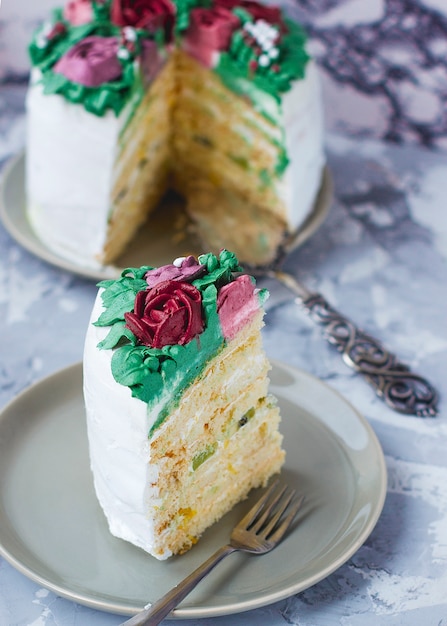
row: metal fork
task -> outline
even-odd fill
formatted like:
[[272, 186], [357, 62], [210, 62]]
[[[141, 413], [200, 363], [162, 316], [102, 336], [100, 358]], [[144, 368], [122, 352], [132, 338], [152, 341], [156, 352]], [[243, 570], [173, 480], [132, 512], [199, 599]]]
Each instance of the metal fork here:
[[302, 505], [305, 496], [295, 498], [295, 490], [286, 486], [280, 487], [278, 479], [271, 486], [234, 528], [231, 534], [230, 542], [219, 549], [207, 560], [170, 591], [148, 608], [121, 624], [121, 626], [154, 626], [159, 624], [223, 558], [236, 551], [242, 551], [258, 555], [267, 553], [277, 546], [284, 536]]

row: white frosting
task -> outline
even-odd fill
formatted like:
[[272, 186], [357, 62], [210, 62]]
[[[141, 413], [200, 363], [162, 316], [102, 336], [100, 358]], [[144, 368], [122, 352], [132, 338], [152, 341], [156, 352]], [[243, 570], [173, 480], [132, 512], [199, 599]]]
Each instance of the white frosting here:
[[109, 200], [118, 135], [121, 127], [121, 118], [117, 119], [112, 111], [108, 111], [104, 117], [98, 117], [87, 112], [82, 105], [74, 105], [58, 95], [44, 95], [37, 70], [33, 70], [32, 80], [27, 95], [27, 187], [28, 215], [31, 223], [37, 234], [50, 249], [63, 257], [80, 264], [95, 266], [95, 258], [102, 251], [110, 205]]
[[[104, 245], [110, 206], [110, 192], [116, 171], [114, 169], [118, 138], [126, 113], [117, 118], [111, 110], [101, 117], [88, 113], [81, 104], [73, 104], [58, 95], [44, 95], [37, 70], [33, 70], [32, 78], [27, 98], [28, 124], [27, 147], [27, 198], [29, 219], [39, 238], [53, 251], [79, 265], [99, 267], [98, 259]], [[311, 211], [320, 183], [325, 160], [323, 142], [323, 119], [320, 89], [316, 64], [311, 60], [307, 66], [305, 79], [295, 82], [290, 90], [284, 94], [282, 102], [282, 115], [287, 154], [290, 162], [283, 177], [276, 185], [278, 194], [287, 207], [286, 219], [291, 231], [299, 227]], [[277, 141], [283, 141], [283, 130], [265, 123], [263, 131]], [[263, 148], [275, 150], [267, 137]], [[268, 104], [268, 94], [264, 95], [263, 104]]]
[[278, 193], [283, 200], [288, 209], [287, 219], [292, 230], [297, 229], [311, 211], [321, 183], [322, 172], [325, 164], [323, 106], [318, 71], [315, 62], [311, 60], [306, 67], [306, 74], [304, 80], [296, 81], [290, 90], [283, 97], [282, 105], [286, 144], [286, 149], [290, 162], [278, 186]]
[[115, 382], [111, 370], [112, 350], [98, 350], [97, 345], [111, 329], [95, 327], [92, 323], [97, 320], [102, 310], [102, 302], [98, 293], [93, 309], [87, 332], [84, 351], [84, 386], [90, 459], [96, 494], [107, 518], [111, 533], [151, 552], [154, 538], [153, 527], [148, 511], [150, 504], [156, 504], [157, 493], [149, 490], [148, 485], [158, 479], [158, 467], [151, 462], [148, 435], [150, 426], [147, 411], [147, 405], [142, 401], [132, 397], [130, 389]]

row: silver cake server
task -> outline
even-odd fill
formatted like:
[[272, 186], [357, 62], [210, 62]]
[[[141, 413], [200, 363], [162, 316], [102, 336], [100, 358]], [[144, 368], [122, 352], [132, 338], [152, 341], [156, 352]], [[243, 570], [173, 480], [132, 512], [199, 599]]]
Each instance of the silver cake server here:
[[353, 322], [331, 306], [322, 294], [310, 291], [292, 275], [281, 270], [282, 265], [288, 254], [308, 240], [321, 225], [327, 216], [333, 197], [333, 183], [329, 170], [325, 168], [321, 187], [315, 202], [314, 211], [295, 233], [285, 242], [276, 259], [269, 267], [246, 267], [248, 272], [258, 277], [268, 277], [277, 280], [295, 294], [298, 303], [309, 315], [313, 321], [322, 326], [324, 337], [340, 352], [345, 363], [363, 376], [372, 386], [377, 394], [391, 408], [401, 413], [423, 417], [435, 416], [437, 412], [438, 394], [431, 384], [424, 378], [414, 373], [376, 339], [356, 326]]
[[321, 294], [311, 292], [291, 275], [278, 269], [273, 269], [254, 273], [276, 279], [295, 294], [300, 305], [316, 323], [322, 326], [325, 338], [341, 352], [344, 363], [365, 377], [380, 398], [384, 400], [389, 407], [399, 412], [424, 417], [431, 417], [437, 414], [438, 395], [432, 385], [424, 378], [410, 371], [409, 367], [402, 363], [377, 340], [367, 333], [361, 330], [350, 320], [332, 307]]

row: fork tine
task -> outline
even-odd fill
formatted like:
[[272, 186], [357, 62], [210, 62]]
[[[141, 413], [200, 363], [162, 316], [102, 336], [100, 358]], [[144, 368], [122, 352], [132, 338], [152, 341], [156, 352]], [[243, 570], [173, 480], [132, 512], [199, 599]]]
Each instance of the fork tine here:
[[295, 517], [302, 505], [305, 498], [302, 496], [292, 504], [290, 510], [288, 514], [283, 521], [278, 527], [274, 533], [269, 537], [269, 541], [275, 542], [275, 543], [280, 541], [290, 526]]
[[283, 496], [287, 488], [286, 486], [285, 486], [276, 491], [272, 491], [272, 498], [266, 502], [264, 507], [260, 513], [260, 517], [254, 521], [249, 527], [250, 530], [257, 533], [264, 524], [269, 517], [272, 511], [277, 504]]
[[253, 506], [248, 512], [240, 521], [237, 526], [240, 528], [246, 528], [252, 524], [268, 499], [272, 493], [279, 483], [279, 478], [272, 483], [272, 484], [265, 493]]
[[295, 489], [290, 490], [290, 492], [285, 496], [286, 488], [282, 491], [281, 495], [282, 501], [281, 499], [280, 505], [275, 513], [264, 528], [262, 528], [262, 533], [264, 537], [268, 538], [270, 534], [273, 530], [283, 514], [286, 510], [293, 498], [296, 492]]

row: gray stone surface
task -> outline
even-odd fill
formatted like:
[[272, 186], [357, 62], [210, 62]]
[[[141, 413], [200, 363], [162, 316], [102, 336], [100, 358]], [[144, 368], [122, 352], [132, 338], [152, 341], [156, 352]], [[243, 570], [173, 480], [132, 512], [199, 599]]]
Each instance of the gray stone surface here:
[[[378, 338], [418, 372], [428, 377], [441, 393], [440, 414], [434, 420], [409, 417], [392, 412], [374, 394], [368, 385], [345, 366], [338, 355], [321, 337], [320, 331], [297, 306], [291, 293], [271, 280], [262, 281], [271, 291], [264, 335], [268, 356], [313, 373], [345, 396], [370, 422], [383, 446], [388, 472], [388, 491], [384, 510], [372, 534], [349, 561], [324, 580], [300, 594], [276, 604], [239, 615], [185, 622], [202, 626], [348, 626], [419, 626], [426, 623], [447, 626], [447, 425], [446, 395], [447, 335], [447, 268], [446, 157], [420, 148], [402, 148], [368, 140], [361, 141], [330, 135], [327, 144], [329, 164], [335, 182], [335, 196], [328, 218], [314, 237], [287, 259], [285, 268], [328, 298], [332, 304]], [[27, 253], [0, 225], [0, 408], [33, 382], [81, 359], [85, 330], [96, 291], [94, 283], [51, 266]], [[123, 618], [91, 609], [59, 597], [29, 580], [0, 558], [0, 624], [23, 626], [110, 626], [119, 624]], [[24, 145], [23, 91], [14, 86], [0, 93], [0, 164]]]

